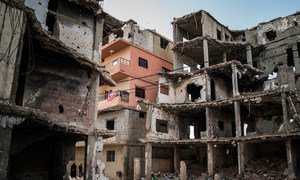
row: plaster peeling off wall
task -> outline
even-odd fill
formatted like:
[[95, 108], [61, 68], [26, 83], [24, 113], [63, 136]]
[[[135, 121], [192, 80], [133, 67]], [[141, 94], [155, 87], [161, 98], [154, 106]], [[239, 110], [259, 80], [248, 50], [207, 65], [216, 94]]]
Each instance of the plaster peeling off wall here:
[[44, 29], [48, 30], [48, 27], [46, 26], [46, 22], [48, 10], [48, 6], [49, 0], [25, 0], [25, 6], [30, 7], [32, 9], [34, 9], [37, 20], [39, 21]]

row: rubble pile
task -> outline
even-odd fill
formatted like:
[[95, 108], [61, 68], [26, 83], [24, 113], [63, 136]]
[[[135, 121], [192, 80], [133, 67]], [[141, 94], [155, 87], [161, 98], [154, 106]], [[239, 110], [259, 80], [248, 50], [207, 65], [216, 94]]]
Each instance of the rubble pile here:
[[287, 166], [286, 160], [278, 158], [261, 158], [263, 159], [258, 159], [250, 161], [246, 164], [245, 168], [244, 173], [241, 174], [236, 176], [237, 179], [265, 179], [269, 180], [282, 179], [288, 178], [289, 174], [286, 170]]

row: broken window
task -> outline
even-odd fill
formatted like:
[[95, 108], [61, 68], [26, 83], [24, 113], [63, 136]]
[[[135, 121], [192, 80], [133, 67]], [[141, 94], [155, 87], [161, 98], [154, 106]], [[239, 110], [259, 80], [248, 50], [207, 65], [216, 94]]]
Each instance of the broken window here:
[[128, 92], [124, 90], [122, 91], [121, 91], [120, 95], [121, 93], [121, 101], [128, 102], [129, 102], [129, 92]]
[[168, 121], [157, 119], [156, 120], [156, 130], [157, 132], [168, 133]]
[[113, 150], [109, 150], [108, 152], [107, 150], [107, 154], [106, 161], [109, 162], [115, 162], [115, 151]]
[[292, 48], [288, 48], [286, 51], [287, 55], [287, 65], [290, 66], [294, 67], [295, 66], [294, 63], [293, 51]]
[[139, 112], [139, 118], [145, 118], [146, 117], [146, 113], [144, 112]]
[[211, 80], [211, 84], [210, 82], [211, 88], [211, 98], [212, 102], [214, 100], [216, 100], [216, 95], [215, 88], [215, 84], [214, 80]]
[[169, 86], [167, 85], [161, 84], [160, 87], [160, 93], [167, 95], [169, 95]]
[[222, 121], [218, 121], [218, 126], [221, 131], [224, 131], [224, 122]]
[[189, 84], [187, 87], [187, 91], [188, 97], [190, 101], [194, 102], [198, 99], [201, 98], [201, 92], [202, 86], [198, 86], [194, 84]]
[[160, 38], [160, 47], [164, 49], [166, 49], [166, 48], [168, 45], [169, 41], [161, 37]]
[[115, 129], [114, 126], [115, 122], [113, 118], [112, 120], [107, 120], [106, 123], [106, 128], [109, 130], [114, 130]]
[[274, 39], [278, 36], [277, 35], [275, 30], [271, 30], [265, 33], [268, 40], [271, 41], [276, 40]]
[[148, 67], [148, 61], [147, 60], [140, 57], [139, 58], [138, 64], [141, 68], [142, 67], [147, 69]]
[[220, 40], [221, 40], [221, 31], [217, 29], [217, 39]]
[[145, 89], [137, 87], [135, 89], [135, 95], [136, 97], [145, 98]]

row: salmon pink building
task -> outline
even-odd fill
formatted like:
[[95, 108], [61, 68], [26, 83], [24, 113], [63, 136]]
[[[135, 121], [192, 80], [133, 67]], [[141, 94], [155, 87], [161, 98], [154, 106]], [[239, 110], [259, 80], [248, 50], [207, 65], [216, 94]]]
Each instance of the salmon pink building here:
[[101, 110], [116, 106], [136, 107], [138, 99], [144, 99], [152, 102], [156, 102], [158, 88], [157, 73], [164, 71], [170, 71], [172, 68], [172, 63], [165, 59], [159, 57], [149, 51], [131, 43], [121, 38], [119, 38], [102, 47], [102, 57], [103, 57], [101, 65], [109, 72], [113, 79], [118, 84], [114, 87], [108, 86], [101, 87], [100, 94], [101, 101], [99, 103], [99, 109]]
[[[99, 100], [98, 105], [99, 109], [98, 118], [98, 128], [117, 134], [116, 136], [104, 140], [103, 156], [102, 159], [105, 163], [105, 175], [112, 179], [135, 179], [135, 172], [142, 172], [138, 169], [141, 168], [142, 164], [137, 164], [145, 155], [145, 145], [138, 140], [146, 137], [146, 118], [152, 115], [137, 105], [139, 99], [155, 103], [157, 99], [158, 91], [168, 96], [169, 91], [169, 87], [158, 84], [158, 73], [165, 71], [172, 71], [173, 67], [172, 63], [173, 55], [172, 49], [174, 44], [171, 41], [152, 30], [147, 29], [142, 30], [132, 19], [125, 23], [123, 28], [110, 35], [108, 39], [104, 39], [104, 45], [101, 50], [102, 55], [101, 64], [110, 74], [112, 78], [116, 83], [115, 87], [107, 86], [101, 86], [99, 90]], [[158, 161], [157, 168], [165, 165]]]

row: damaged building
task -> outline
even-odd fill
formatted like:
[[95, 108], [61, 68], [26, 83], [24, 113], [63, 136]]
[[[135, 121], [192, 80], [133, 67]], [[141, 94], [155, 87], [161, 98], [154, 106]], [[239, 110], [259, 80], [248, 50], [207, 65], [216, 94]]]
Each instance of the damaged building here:
[[[104, 41], [105, 45], [101, 48], [102, 56], [101, 65], [109, 72], [112, 78], [116, 83], [115, 87], [105, 86], [99, 87], [99, 110], [98, 123], [99, 129], [117, 134], [115, 136], [104, 140], [103, 154], [102, 159], [106, 166], [105, 173], [110, 179], [134, 179], [134, 168], [136, 160], [144, 157], [144, 145], [138, 139], [145, 138], [146, 132], [146, 109], [139, 108], [137, 105], [137, 100], [142, 99], [155, 104], [158, 92], [158, 73], [164, 71], [172, 71], [172, 63], [173, 55], [172, 51], [173, 45], [171, 41], [152, 30], [147, 29], [143, 29], [133, 20], [126, 21], [123, 27], [109, 35]], [[167, 88], [163, 93], [168, 93]]]
[[[108, 179], [103, 175], [104, 164], [100, 159], [103, 146], [102, 138], [112, 137], [113, 134], [96, 129], [98, 88], [102, 85], [115, 85], [113, 81], [105, 70], [99, 66], [98, 62], [100, 58], [98, 51], [104, 37], [111, 33], [114, 29], [123, 26], [121, 22], [102, 11], [100, 4], [95, 0], [78, 0], [74, 1], [64, 0], [0, 0], [0, 137], [0, 179], [69, 179], [70, 163], [74, 162], [76, 158], [80, 159], [84, 168], [84, 179]], [[80, 154], [75, 153], [76, 144], [80, 146]]]
[[[193, 176], [197, 179], [207, 172], [207, 176], [212, 176], [217, 173], [223, 178], [239, 178], [262, 179], [266, 177], [283, 179], [299, 177], [300, 167], [299, 120], [299, 103], [298, 92], [299, 87], [300, 25], [300, 14], [296, 13], [286, 17], [274, 19], [247, 30], [233, 31], [220, 23], [206, 11], [202, 10], [179, 18], [174, 18], [173, 25], [174, 60], [173, 64], [176, 71], [160, 73], [158, 89], [158, 103], [152, 103], [140, 101], [141, 108], [147, 109], [146, 126], [146, 137], [139, 140], [145, 145], [145, 153], [143, 158], [135, 159], [134, 166], [137, 179], [142, 177], [151, 178], [151, 172], [180, 172], [181, 180]], [[249, 168], [251, 164], [259, 164], [259, 160], [264, 160], [262, 170]], [[168, 88], [168, 93], [161, 93], [160, 88]], [[276, 162], [282, 162], [277, 167]], [[221, 173], [227, 169], [227, 173]]]

